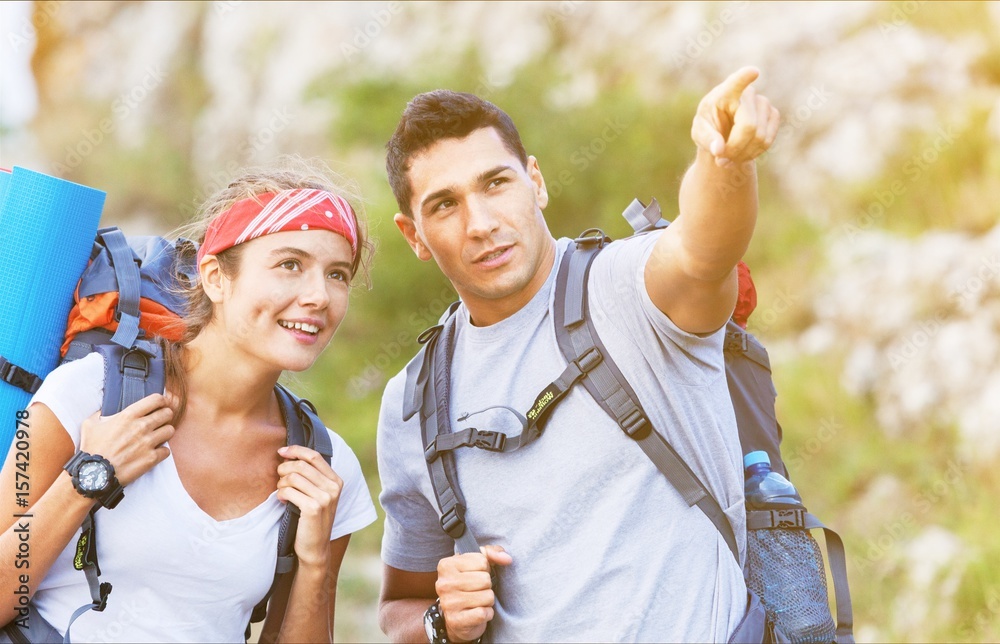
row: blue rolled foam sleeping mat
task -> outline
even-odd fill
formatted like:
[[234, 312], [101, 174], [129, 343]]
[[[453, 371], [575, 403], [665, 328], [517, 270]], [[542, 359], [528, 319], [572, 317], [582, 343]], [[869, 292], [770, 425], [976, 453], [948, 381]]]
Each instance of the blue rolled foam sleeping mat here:
[[[105, 192], [15, 166], [12, 172], [0, 171], [0, 356], [43, 379], [58, 363], [68, 316], [73, 304], [73, 295], [81, 274], [88, 263], [105, 198]], [[6, 457], [17, 427], [16, 413], [26, 408], [32, 394], [0, 380], [0, 462]]]

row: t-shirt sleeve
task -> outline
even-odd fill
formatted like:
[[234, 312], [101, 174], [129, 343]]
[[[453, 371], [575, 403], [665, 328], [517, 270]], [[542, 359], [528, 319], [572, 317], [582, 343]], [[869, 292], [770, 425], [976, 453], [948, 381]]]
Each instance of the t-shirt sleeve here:
[[102, 407], [104, 383], [104, 361], [99, 353], [91, 353], [84, 357], [57, 367], [47, 376], [29, 404], [40, 403], [52, 411], [72, 440], [75, 447], [79, 448], [83, 421]]
[[686, 384], [699, 385], [720, 375], [723, 367], [722, 347], [725, 335], [725, 325], [710, 334], [695, 334], [682, 330], [652, 302], [645, 284], [645, 266], [662, 231], [657, 231], [613, 243], [595, 258], [590, 277], [591, 306], [593, 315], [615, 320], [615, 327], [639, 347], [652, 347], [651, 340], [663, 345], [668, 354], [685, 356], [666, 375], [670, 379]]
[[402, 421], [403, 379], [398, 376], [390, 380], [385, 390], [379, 420], [377, 446], [379, 471], [382, 488], [379, 500], [385, 512], [385, 518], [381, 552], [383, 562], [394, 568], [411, 572], [434, 572], [441, 559], [454, 554], [454, 541], [441, 529], [439, 513], [432, 503], [433, 495], [423, 454], [419, 423], [416, 415], [407, 422]]
[[343, 481], [343, 487], [338, 501], [336, 514], [329, 539], [333, 540], [357, 531], [373, 523], [377, 517], [373, 501], [359, 462], [353, 451], [339, 435], [328, 429], [332, 445], [332, 468]]

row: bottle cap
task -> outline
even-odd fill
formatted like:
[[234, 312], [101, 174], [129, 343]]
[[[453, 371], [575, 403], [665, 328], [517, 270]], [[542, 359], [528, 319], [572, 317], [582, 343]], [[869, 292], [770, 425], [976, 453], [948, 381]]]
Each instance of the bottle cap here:
[[754, 465], [762, 463], [770, 464], [770, 460], [766, 451], [754, 451], [745, 455], [743, 460], [744, 468], [748, 468]]

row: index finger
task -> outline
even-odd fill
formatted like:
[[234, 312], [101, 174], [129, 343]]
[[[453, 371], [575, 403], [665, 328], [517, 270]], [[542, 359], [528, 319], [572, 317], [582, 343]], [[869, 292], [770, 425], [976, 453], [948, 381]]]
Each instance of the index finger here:
[[328, 471], [332, 473], [332, 468], [326, 458], [318, 452], [302, 445], [287, 445], [278, 449], [279, 455], [285, 459], [291, 460], [294, 459], [305, 461], [322, 471]]
[[733, 73], [729, 76], [721, 83], [716, 88], [720, 95], [720, 99], [738, 101], [746, 88], [759, 77], [760, 72], [756, 67], [750, 66], [746, 66]]
[[142, 398], [131, 405], [122, 410], [122, 413], [128, 412], [138, 418], [145, 416], [164, 407], [169, 407], [167, 398], [163, 394], [155, 393]]

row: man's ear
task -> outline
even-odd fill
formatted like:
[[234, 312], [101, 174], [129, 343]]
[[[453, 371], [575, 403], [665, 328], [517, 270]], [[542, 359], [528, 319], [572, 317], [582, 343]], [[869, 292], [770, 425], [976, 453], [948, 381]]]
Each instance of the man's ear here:
[[223, 290], [223, 282], [226, 278], [223, 274], [218, 260], [215, 255], [208, 254], [204, 256], [199, 265], [200, 279], [200, 283], [203, 289], [211, 301], [216, 304], [222, 302]]
[[548, 194], [544, 179], [538, 165], [537, 160], [534, 156], [528, 156], [527, 170], [529, 177], [534, 185], [536, 201], [540, 210], [544, 210], [548, 203]]
[[429, 261], [432, 257], [431, 253], [421, 239], [415, 223], [414, 219], [401, 213], [396, 213], [393, 220], [417, 257], [423, 261]]

